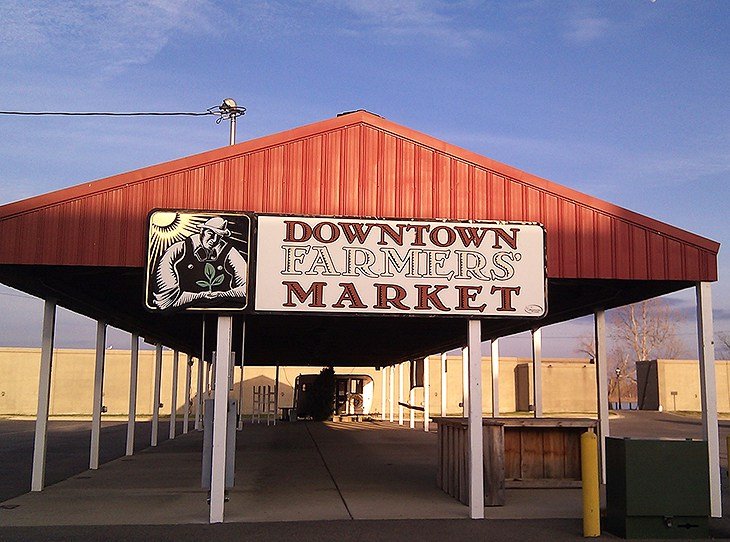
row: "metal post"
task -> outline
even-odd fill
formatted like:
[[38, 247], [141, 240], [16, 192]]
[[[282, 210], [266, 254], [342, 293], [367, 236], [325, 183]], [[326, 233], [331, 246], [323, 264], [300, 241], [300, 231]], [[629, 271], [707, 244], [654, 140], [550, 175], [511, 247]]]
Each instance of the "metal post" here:
[[413, 430], [415, 427], [415, 410], [413, 409], [413, 405], [415, 401], [415, 389], [413, 386], [415, 382], [416, 366], [416, 361], [411, 360], [409, 364], [410, 375], [408, 388], [409, 390], [408, 394], [409, 416], [409, 427]]
[[533, 394], [534, 418], [541, 418], [543, 414], [542, 398], [543, 394], [542, 385], [542, 376], [541, 333], [541, 329], [538, 328], [531, 331], [532, 345], [533, 375]]
[[183, 434], [187, 434], [189, 430], [190, 405], [191, 385], [192, 358], [189, 353], [186, 356], [185, 395], [185, 403], [183, 425]]
[[491, 340], [491, 375], [492, 383], [491, 381], [492, 401], [492, 417], [498, 417], [500, 413], [499, 398], [499, 346], [498, 339], [496, 338]]
[[597, 379], [597, 396], [598, 428], [599, 444], [598, 442], [599, 459], [601, 467], [601, 479], [604, 484], [606, 479], [605, 450], [606, 437], [610, 436], [609, 421], [608, 396], [608, 386], [606, 328], [606, 324], [605, 311], [599, 310], [594, 313], [594, 320], [595, 334], [594, 339], [596, 360], [595, 360]]
[[178, 381], [179, 352], [175, 350], [173, 351], [172, 370], [172, 382], [170, 415], [169, 434], [169, 439], [174, 440], [176, 433], [176, 417]]
[[132, 456], [134, 452], [135, 429], [138, 374], [139, 348], [139, 335], [133, 333], [131, 337], [130, 350], [131, 354], [130, 373], [130, 389], [126, 447], [126, 456]]
[[402, 403], [403, 403], [404, 388], [403, 369], [403, 363], [400, 363], [398, 367], [399, 373], [399, 378], [398, 407], [398, 421], [399, 425], [403, 425], [403, 416], [404, 412]]
[[479, 320], [469, 320], [468, 325], [467, 344], [469, 353], [468, 358], [469, 407], [468, 414], [469, 469], [470, 476], [469, 493], [470, 519], [484, 519], [484, 485], [483, 452], [482, 403], [481, 374], [481, 324]]
[[198, 360], [198, 366], [196, 386], [195, 422], [195, 430], [200, 431], [203, 429], [202, 424], [204, 392], [203, 387], [203, 383], [205, 360], [205, 317], [203, 317], [202, 328], [201, 350], [201, 354]]
[[462, 407], [463, 417], [468, 417], [469, 389], [468, 369], [469, 361], [469, 355], [468, 346], [462, 349], [462, 382], [463, 398]]
[[702, 422], [703, 438], [708, 442], [708, 454], [710, 485], [710, 504], [712, 517], [722, 517], [720, 468], [719, 451], [718, 416], [717, 408], [715, 362], [712, 311], [711, 286], [710, 282], [701, 282], [696, 284], [698, 343], [700, 374], [700, 387], [702, 411]]
[[427, 355], [424, 359], [424, 431], [429, 432], [430, 416], [430, 365], [429, 358]]
[[31, 487], [31, 491], [41, 491], [45, 483], [46, 449], [47, 445], [47, 427], [49, 411], [52, 364], [55, 329], [56, 301], [45, 300], [42, 333], [42, 344], [38, 393], [38, 402], [34, 444]]
[[106, 322], [97, 321], [97, 325], [95, 363], [95, 371], [92, 418], [90, 457], [89, 468], [93, 470], [98, 469], [99, 463], [99, 448], [101, 424], [101, 415], [103, 399], [103, 386], [105, 347], [106, 343]]
[[441, 357], [441, 403], [440, 414], [443, 418], [447, 413], [447, 387], [448, 382], [447, 363], [447, 354], [442, 352]]
[[246, 324], [245, 319], [242, 324], [241, 348], [240, 346], [241, 354], [241, 366], [240, 377], [239, 400], [239, 410], [238, 429], [242, 430], [244, 426], [243, 420], [244, 416], [244, 392], [245, 370], [245, 346]]
[[395, 368], [392, 364], [389, 368], [390, 375], [389, 382], [389, 421], [394, 423], [394, 413], [395, 407], [394, 403], [395, 395]]
[[157, 446], [158, 442], [159, 416], [161, 389], [162, 357], [162, 344], [156, 344], [155, 349], [155, 364], [154, 385], [151, 434], [151, 446], [153, 447]]
[[275, 378], [275, 385], [274, 392], [275, 390], [274, 407], [274, 423], [275, 425], [278, 413], [279, 395], [279, 377], [280, 367], [277, 363], [276, 367]]
[[381, 371], [381, 421], [385, 421], [386, 411], [386, 387], [387, 381], [386, 368], [382, 366]]
[[218, 362], [216, 362], [213, 426], [212, 470], [211, 477], [210, 508], [210, 523], [221, 523], [224, 518], [224, 509], [226, 473], [226, 450], [228, 413], [229, 377], [231, 351], [232, 317], [218, 316], [218, 323], [216, 349]]
[[243, 404], [244, 396], [244, 385], [245, 369], [242, 362], [240, 369], [239, 395], [238, 406], [239, 412], [237, 429], [242, 430], [244, 425], [243, 421], [244, 411], [244, 402]]

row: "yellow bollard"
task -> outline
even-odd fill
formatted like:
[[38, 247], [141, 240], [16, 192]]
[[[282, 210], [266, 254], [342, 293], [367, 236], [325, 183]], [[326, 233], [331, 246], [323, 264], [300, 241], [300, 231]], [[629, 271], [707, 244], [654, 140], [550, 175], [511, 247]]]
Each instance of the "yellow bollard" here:
[[598, 443], [597, 435], [593, 431], [589, 431], [581, 435], [581, 464], [582, 486], [583, 508], [583, 537], [597, 537], [601, 535], [600, 524], [600, 505], [599, 482]]

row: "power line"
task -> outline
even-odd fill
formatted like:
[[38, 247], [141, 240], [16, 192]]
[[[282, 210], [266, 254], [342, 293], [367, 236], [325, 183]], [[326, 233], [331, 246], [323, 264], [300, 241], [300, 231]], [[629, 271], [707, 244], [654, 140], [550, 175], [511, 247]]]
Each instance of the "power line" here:
[[57, 111], [0, 111], [0, 115], [17, 116], [111, 116], [126, 117], [149, 116], [205, 116], [217, 114], [215, 107], [209, 109], [204, 112], [79, 112]]

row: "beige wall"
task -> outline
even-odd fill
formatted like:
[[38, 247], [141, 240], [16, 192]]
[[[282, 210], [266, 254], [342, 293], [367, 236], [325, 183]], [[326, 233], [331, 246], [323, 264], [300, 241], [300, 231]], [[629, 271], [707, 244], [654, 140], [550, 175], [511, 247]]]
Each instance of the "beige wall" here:
[[[596, 412], [595, 366], [584, 360], [544, 359], [542, 366], [543, 390], [543, 408], [545, 413], [574, 412]], [[89, 415], [91, 411], [94, 373], [94, 350], [59, 349], [54, 351], [50, 409], [51, 415]], [[0, 415], [35, 415], [37, 406], [38, 371], [40, 356], [40, 349], [0, 348]], [[130, 351], [106, 350], [103, 403], [109, 415], [126, 415], [128, 407], [130, 359]], [[505, 413], [516, 411], [516, 375], [521, 371], [527, 372], [528, 392], [532, 391], [532, 376], [531, 361], [525, 358], [501, 357], [500, 362], [500, 412]], [[137, 411], [140, 416], [151, 416], [154, 376], [154, 350], [140, 350]], [[462, 356], [449, 356], [447, 362], [447, 415], [462, 415]], [[252, 413], [252, 386], [275, 384], [275, 367], [246, 367], [244, 385], [244, 413]], [[292, 406], [295, 381], [299, 374], [318, 374], [320, 367], [280, 367], [279, 406]], [[440, 356], [430, 356], [430, 415], [441, 415], [441, 383]], [[374, 368], [338, 367], [337, 374], [363, 374], [371, 376], [374, 382], [372, 412], [379, 413], [383, 407], [381, 403], [381, 371]], [[172, 351], [165, 351], [163, 357], [161, 415], [170, 414], [171, 396]], [[491, 416], [491, 365], [489, 357], [484, 357], [482, 367], [484, 413]], [[185, 356], [181, 355], [179, 363], [177, 413], [184, 411]], [[191, 396], [194, 401], [197, 379], [197, 359], [192, 367]], [[423, 388], [416, 388], [414, 399], [415, 406], [423, 406]], [[234, 376], [235, 388], [232, 395], [238, 399], [240, 368], [236, 368]], [[395, 410], [397, 416], [398, 372], [396, 367]], [[406, 385], [408, 381], [408, 364], [403, 369]], [[408, 390], [404, 389], [404, 401], [408, 403]], [[386, 412], [388, 412], [388, 395], [386, 390]]]
[[[699, 364], [697, 360], [674, 360], [658, 359], [657, 364], [659, 395], [659, 403], [664, 411], [701, 411], [699, 372]], [[718, 412], [730, 412], [730, 361], [724, 360], [718, 360], [715, 365], [716, 377], [717, 406]], [[676, 395], [671, 394], [676, 391]]]

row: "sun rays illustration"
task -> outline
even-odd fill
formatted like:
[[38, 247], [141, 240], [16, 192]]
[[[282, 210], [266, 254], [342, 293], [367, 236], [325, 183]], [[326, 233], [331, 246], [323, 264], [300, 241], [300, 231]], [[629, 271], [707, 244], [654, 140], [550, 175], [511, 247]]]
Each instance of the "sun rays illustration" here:
[[183, 240], [199, 231], [199, 226], [204, 223], [207, 219], [215, 215], [187, 214], [170, 211], [156, 211], [150, 217], [149, 240], [149, 257], [151, 263], [156, 264], [163, 253], [173, 244]]

